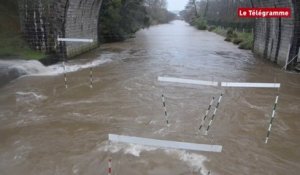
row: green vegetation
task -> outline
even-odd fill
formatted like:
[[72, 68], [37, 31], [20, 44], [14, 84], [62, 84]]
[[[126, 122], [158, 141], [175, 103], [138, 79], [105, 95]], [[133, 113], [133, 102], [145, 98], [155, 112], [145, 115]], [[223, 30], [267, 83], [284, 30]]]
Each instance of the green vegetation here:
[[146, 15], [146, 10], [144, 6], [142, 1], [138, 0], [104, 0], [101, 7], [99, 23], [99, 39], [101, 42], [118, 41], [124, 40], [132, 36], [132, 34], [142, 28], [149, 26], [149, 19]]
[[202, 30], [206, 30], [208, 28], [207, 23], [205, 19], [198, 17], [200, 18], [196, 18], [192, 21], [192, 25], [196, 27], [197, 29]]
[[234, 38], [232, 42], [236, 45], [238, 45], [242, 42], [243, 42], [242, 38]]
[[140, 29], [148, 27], [155, 24], [166, 23], [174, 19], [175, 15], [171, 13], [166, 10], [166, 0], [104, 0], [101, 7], [99, 23], [99, 40], [102, 42], [106, 42], [121, 41], [131, 37]]
[[235, 31], [231, 28], [227, 29], [227, 30], [223, 28], [219, 27], [212, 31], [222, 36], [226, 37], [225, 40], [225, 41], [232, 42], [237, 45], [239, 45], [239, 47], [240, 49], [251, 50], [253, 46], [253, 37], [252, 33], [243, 32], [239, 32]]
[[208, 26], [208, 31], [211, 31], [209, 32], [216, 30], [217, 27], [213, 25], [212, 26]]
[[20, 30], [19, 19], [18, 15], [17, 1], [4, 1], [6, 2], [1, 2], [0, 7], [1, 14], [0, 17], [0, 58], [7, 58], [5, 59], [20, 57], [20, 58], [31, 59], [41, 59], [45, 57], [45, 55], [44, 54], [33, 50], [29, 48], [27, 43], [26, 43], [22, 37], [21, 31]]
[[[233, 44], [239, 45], [239, 49], [244, 49], [251, 50], [253, 46], [253, 34], [251, 33], [253, 25], [253, 20], [251, 19], [245, 20], [247, 19], [241, 19], [236, 16], [235, 13], [228, 13], [227, 10], [231, 11], [236, 8], [242, 4], [248, 5], [249, 1], [242, 2], [238, 1], [229, 3], [229, 1], [222, 3], [218, 0], [189, 0], [184, 10], [180, 12], [180, 17], [191, 25], [195, 27], [200, 30], [206, 30], [214, 32], [220, 35], [225, 37], [224, 41], [235, 43]], [[232, 28], [238, 29], [243, 29], [244, 32], [238, 32], [233, 30]], [[222, 27], [215, 27], [217, 26], [224, 26]]]
[[146, 6], [147, 14], [149, 17], [150, 21], [150, 25], [152, 25], [168, 23], [176, 18], [176, 15], [173, 13], [168, 11], [167, 8], [167, 4], [166, 0], [144, 0], [145, 6]]
[[226, 37], [227, 33], [227, 30], [221, 27], [217, 27], [213, 30], [212, 31], [224, 37]]
[[34, 60], [38, 60], [42, 59], [46, 57], [46, 55], [40, 52], [36, 51], [33, 50], [28, 47], [28, 45], [23, 39], [21, 35], [22, 34], [11, 32], [7, 33], [1, 33], [0, 38], [0, 58], [8, 59], [11, 58], [19, 58], [31, 60], [34, 59]]
[[251, 33], [241, 33], [242, 42], [239, 44], [239, 48], [242, 49], [248, 50], [252, 50], [253, 46], [253, 34]]

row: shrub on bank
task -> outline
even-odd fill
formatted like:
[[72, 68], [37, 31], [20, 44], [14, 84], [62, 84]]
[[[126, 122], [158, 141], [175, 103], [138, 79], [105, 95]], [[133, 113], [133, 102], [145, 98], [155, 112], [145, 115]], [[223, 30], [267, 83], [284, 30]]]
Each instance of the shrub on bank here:
[[237, 38], [238, 36], [238, 34], [231, 28], [230, 27], [227, 31], [227, 35], [226, 36], [231, 39]]
[[29, 47], [27, 42], [22, 38], [21, 34], [6, 31], [0, 34], [0, 41], [1, 39], [0, 46], [0, 58], [5, 59], [15, 58], [19, 58], [33, 60], [39, 60], [47, 57], [46, 56], [44, 53], [37, 51], [35, 51], [30, 48]]
[[231, 38], [227, 37], [224, 39], [224, 41], [229, 42], [231, 42]]
[[250, 33], [245, 33], [244, 37], [243, 42], [240, 43], [239, 48], [242, 49], [248, 50], [252, 50], [253, 46], [253, 35]]
[[206, 20], [203, 20], [205, 19], [198, 17], [200, 18], [195, 18], [192, 23], [192, 25], [196, 27], [197, 29], [201, 30], [205, 30], [209, 27], [207, 27], [207, 23]]
[[213, 32], [225, 37], [226, 37], [226, 33], [227, 33], [226, 29], [220, 27], [216, 27], [213, 31]]
[[237, 45], [239, 45], [239, 47], [240, 49], [251, 50], [253, 46], [253, 34], [251, 33], [243, 32], [239, 32], [235, 31], [231, 28], [227, 29], [227, 30], [223, 28], [219, 27], [217, 27], [212, 31], [220, 35], [225, 37], [225, 39], [224, 40], [228, 42], [232, 42]]
[[238, 37], [239, 38], [234, 38], [232, 42], [236, 45], [238, 45], [243, 42], [243, 39]]
[[216, 26], [212, 25], [213, 26], [208, 26], [208, 31], [211, 31], [209, 32], [216, 30]]

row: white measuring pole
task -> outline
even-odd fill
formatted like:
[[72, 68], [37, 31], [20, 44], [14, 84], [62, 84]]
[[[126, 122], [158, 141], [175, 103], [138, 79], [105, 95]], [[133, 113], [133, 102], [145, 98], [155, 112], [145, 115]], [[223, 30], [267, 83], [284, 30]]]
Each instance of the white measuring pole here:
[[57, 38], [57, 41], [66, 42], [78, 42], [91, 43], [95, 41], [92, 39], [88, 39], [74, 38]]
[[221, 85], [223, 87], [234, 87], [251, 88], [280, 88], [281, 84], [279, 83], [250, 83], [234, 82], [222, 82]]
[[218, 82], [208, 81], [199, 80], [185, 79], [180, 78], [168, 77], [158, 77], [158, 81], [163, 82], [175, 83], [188, 84], [198, 85], [213, 86], [218, 86]]
[[[57, 41], [61, 43], [64, 42], [78, 42], [91, 43], [95, 41], [93, 39], [89, 39], [73, 38], [60, 38], [58, 34], [57, 39]], [[65, 86], [66, 90], [68, 87], [67, 82], [67, 78], [66, 69], [65, 62], [63, 59], [64, 74], [64, 78]], [[92, 70], [91, 68], [90, 75], [90, 87], [93, 88], [93, 79]]]
[[268, 129], [267, 134], [265, 141], [266, 145], [268, 142], [269, 138], [273, 122], [273, 121], [275, 117], [276, 109], [279, 97], [277, 94], [275, 101], [272, 112], [272, 114]]
[[167, 125], [169, 124], [168, 117], [167, 109], [166, 108], [165, 97], [162, 93], [161, 99], [162, 97], [163, 106], [165, 114], [164, 112], [165, 115], [165, 118]]
[[206, 130], [205, 135], [207, 135], [213, 121], [216, 115], [216, 113], [217, 111], [223, 96], [223, 94], [220, 95], [220, 96], [217, 104], [214, 111], [210, 121]]
[[135, 144], [147, 146], [157, 147], [167, 149], [171, 149], [190, 150], [196, 151], [215, 152], [221, 152], [222, 150], [222, 146], [220, 145], [197, 144], [195, 143], [181, 142], [165, 140], [161, 140], [153, 139], [138, 137], [125, 136], [121, 135], [109, 134], [109, 141], [125, 143], [131, 144]]
[[112, 159], [113, 158], [109, 157], [108, 162], [108, 175], [112, 175]]
[[63, 61], [64, 77], [64, 81], [66, 90], [68, 88], [67, 79], [67, 75], [66, 70], [65, 61]]
[[[63, 57], [63, 62], [62, 63], [64, 71], [64, 80], [65, 88], [67, 89], [68, 88], [67, 79], [66, 67], [65, 62], [64, 55]], [[60, 40], [56, 40], [59, 41], [61, 48], [62, 46], [62, 42]], [[59, 35], [56, 37], [59, 38]]]
[[93, 67], [91, 67], [90, 70], [90, 88], [93, 88]]
[[207, 109], [205, 114], [203, 118], [202, 119], [199, 129], [200, 131], [201, 129], [202, 128], [205, 121], [211, 109], [211, 107], [214, 101], [215, 97], [213, 97], [209, 105], [208, 109]]

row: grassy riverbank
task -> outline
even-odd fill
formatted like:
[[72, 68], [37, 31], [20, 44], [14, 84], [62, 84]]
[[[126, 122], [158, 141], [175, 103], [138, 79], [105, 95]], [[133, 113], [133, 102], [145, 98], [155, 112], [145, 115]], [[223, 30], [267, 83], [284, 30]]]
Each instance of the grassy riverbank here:
[[219, 26], [218, 27], [214, 26], [209, 26], [204, 18], [195, 18], [190, 24], [200, 30], [207, 30], [211, 32], [214, 32], [220, 35], [225, 37], [225, 41], [231, 42], [236, 45], [239, 45], [239, 48], [242, 49], [248, 50], [252, 50], [253, 46], [253, 34], [248, 32], [242, 32], [234, 30], [231, 28], [223, 28]]
[[23, 39], [20, 33], [11, 33], [13, 32], [3, 34], [1, 31], [0, 40], [0, 58], [4, 59], [17, 58], [33, 60], [39, 60], [46, 57], [46, 55], [40, 52], [35, 51], [29, 48], [27, 44]]
[[0, 58], [5, 59], [15, 58], [28, 59], [33, 59], [37, 60], [47, 57], [44, 54], [33, 50], [28, 47], [28, 45], [22, 37], [21, 31], [20, 28], [20, 22], [18, 15], [18, 11], [17, 2], [15, 1], [4, 1], [6, 2], [1, 2], [0, 7], [0, 13], [1, 11], [0, 20]]
[[208, 27], [213, 29], [209, 30], [215, 33], [225, 37], [225, 41], [231, 42], [236, 45], [238, 45], [240, 49], [251, 50], [252, 50], [253, 46], [253, 34], [248, 32], [244, 32], [234, 31], [233, 29], [229, 28], [229, 29], [218, 27]]

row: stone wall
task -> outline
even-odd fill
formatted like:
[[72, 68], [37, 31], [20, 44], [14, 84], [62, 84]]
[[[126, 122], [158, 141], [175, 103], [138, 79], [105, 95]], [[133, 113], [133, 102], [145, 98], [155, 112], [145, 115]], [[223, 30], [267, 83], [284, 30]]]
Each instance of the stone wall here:
[[254, 46], [253, 51], [255, 55], [269, 60], [284, 67], [286, 63], [292, 61], [288, 68], [292, 68], [296, 66], [298, 60], [300, 63], [300, 58], [291, 60], [296, 57], [299, 51], [300, 43], [300, 0], [224, 0], [213, 0], [207, 1], [205, 0], [200, 3], [202, 3], [200, 10], [203, 13], [208, 2], [206, 18], [210, 24], [215, 24], [227, 27], [241, 28], [252, 29], [253, 24], [251, 20], [243, 18], [242, 19], [238, 17], [236, 12], [238, 7], [289, 7], [292, 11], [292, 17], [290, 18], [273, 19], [269, 18], [257, 18], [254, 22]]
[[[254, 7], [290, 7], [292, 10], [292, 18], [276, 18], [278, 19], [264, 18], [256, 19], [255, 23], [254, 42], [254, 48], [253, 50], [256, 55], [263, 58], [268, 59], [282, 66], [297, 56], [299, 50], [300, 44], [300, 27], [299, 23], [300, 13], [300, 2], [296, 0], [252, 0]], [[289, 66], [291, 68], [297, 65], [297, 59], [296, 58]], [[298, 62], [300, 59], [298, 57]]]
[[[75, 56], [91, 49], [98, 45], [98, 22], [100, 9], [102, 0], [19, 0], [20, 17], [21, 21], [22, 30], [27, 41], [33, 49], [42, 51], [48, 54], [55, 54], [63, 58]], [[94, 39], [94, 43], [83, 43], [57, 42], [57, 37], [68, 38], [81, 38]]]
[[68, 6], [66, 17], [65, 30], [65, 38], [85, 38], [92, 39], [96, 42], [92, 43], [67, 43], [66, 48], [66, 52], [68, 57], [72, 57], [97, 46], [98, 34], [98, 22], [100, 9], [102, 0], [70, 0]]

